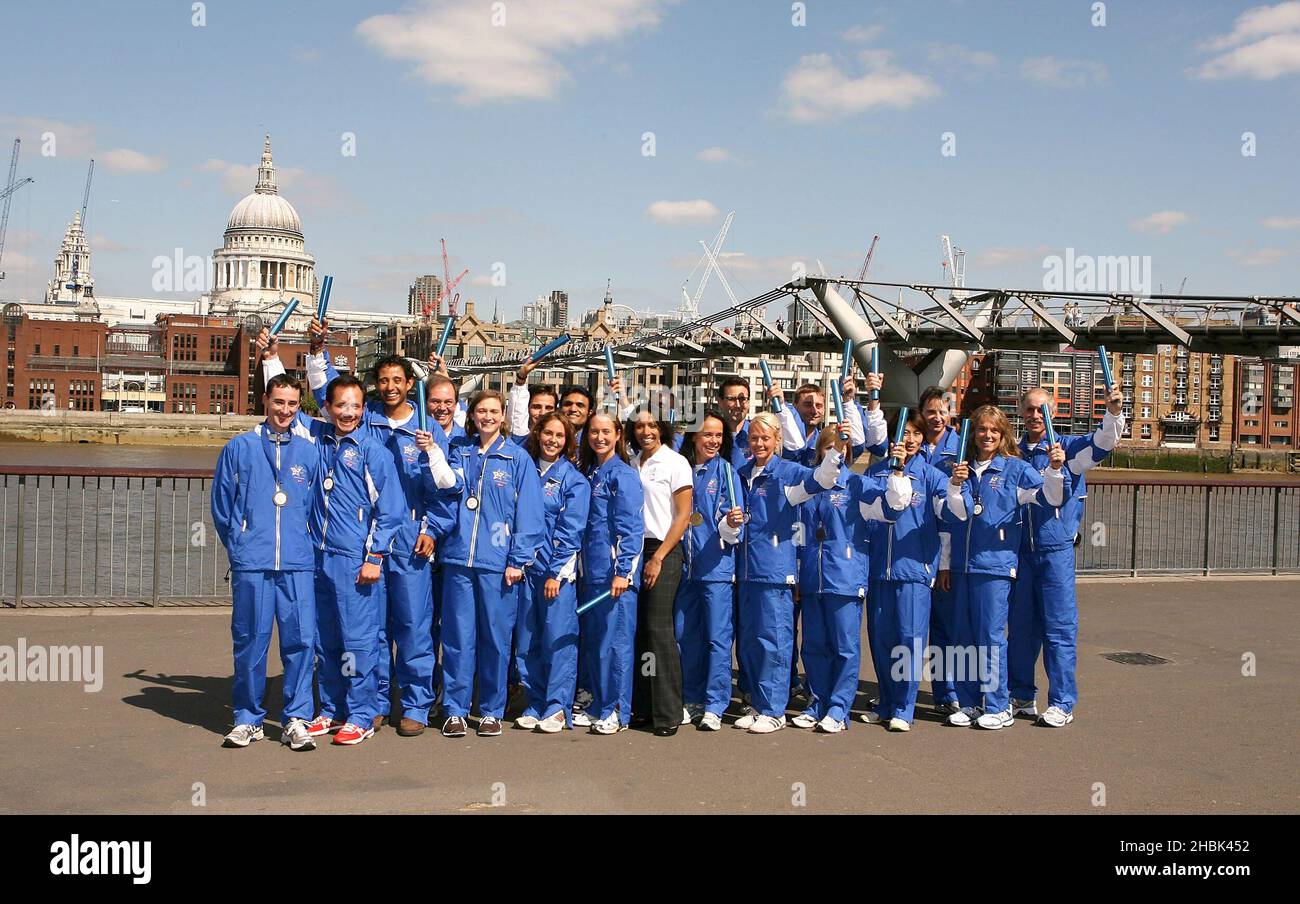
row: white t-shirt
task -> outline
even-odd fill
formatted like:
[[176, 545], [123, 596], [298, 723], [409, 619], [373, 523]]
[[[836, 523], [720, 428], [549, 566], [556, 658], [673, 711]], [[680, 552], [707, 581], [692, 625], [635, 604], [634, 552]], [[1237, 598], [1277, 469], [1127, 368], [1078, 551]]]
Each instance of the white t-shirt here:
[[674, 513], [672, 498], [674, 493], [683, 487], [693, 487], [693, 475], [690, 465], [684, 457], [666, 445], [661, 445], [659, 449], [644, 462], [638, 454], [635, 460], [643, 486], [645, 538], [665, 539], [673, 521]]

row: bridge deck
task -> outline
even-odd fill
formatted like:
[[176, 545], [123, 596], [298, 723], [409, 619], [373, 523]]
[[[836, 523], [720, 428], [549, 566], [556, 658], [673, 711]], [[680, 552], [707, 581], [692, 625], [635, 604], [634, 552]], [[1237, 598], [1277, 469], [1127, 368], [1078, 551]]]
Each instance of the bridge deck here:
[[[331, 812], [456, 812], [487, 808], [496, 782], [504, 783], [506, 807], [515, 812], [794, 812], [792, 785], [803, 782], [809, 812], [1294, 813], [1300, 804], [1300, 782], [1293, 767], [1297, 717], [1287, 704], [1300, 680], [1300, 660], [1291, 639], [1300, 634], [1297, 580], [1244, 580], [1081, 583], [1080, 703], [1076, 723], [1059, 732], [1023, 723], [998, 733], [945, 728], [927, 713], [907, 736], [855, 722], [844, 736], [816, 735], [791, 729], [760, 738], [727, 728], [714, 735], [686, 729], [670, 740], [635, 730], [608, 738], [570, 731], [557, 736], [509, 731], [499, 739], [398, 738], [389, 728], [357, 750], [325, 747], [299, 756], [277, 745], [278, 729], [268, 721], [268, 740], [241, 752], [218, 748], [229, 719], [230, 639], [227, 613], [109, 611], [83, 618], [91, 610], [0, 613], [0, 645], [102, 644], [106, 678], [97, 695], [70, 684], [5, 684], [0, 691], [9, 732], [0, 752], [0, 812], [192, 812], [193, 782], [204, 783], [209, 812], [309, 812], [327, 788]], [[1162, 665], [1126, 665], [1104, 657], [1116, 652], [1144, 652], [1170, 660]], [[1242, 656], [1254, 655], [1259, 677], [1242, 677]], [[270, 680], [272, 719], [278, 710], [279, 677]], [[1105, 808], [1093, 807], [1095, 782], [1105, 784]], [[873, 689], [864, 662], [862, 691]]]

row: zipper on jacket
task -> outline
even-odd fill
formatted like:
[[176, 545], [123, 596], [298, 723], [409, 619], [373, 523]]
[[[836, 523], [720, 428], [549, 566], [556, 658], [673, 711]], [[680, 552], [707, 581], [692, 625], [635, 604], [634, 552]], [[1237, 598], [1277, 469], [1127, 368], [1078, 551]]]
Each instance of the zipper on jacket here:
[[[323, 491], [324, 505], [324, 511], [320, 549], [324, 551], [329, 519], [329, 493]], [[336, 458], [337, 456], [337, 447], [336, 449]]]
[[474, 556], [476, 551], [477, 535], [480, 513], [483, 507], [482, 488], [483, 482], [486, 472], [487, 458], [490, 450], [482, 455], [484, 460], [480, 469], [480, 475], [476, 491], [476, 496], [478, 504], [474, 511], [474, 520], [471, 535], [471, 540], [467, 563], [467, 567], [473, 567]]
[[[281, 523], [281, 510], [284, 506], [275, 505], [275, 570], [279, 571], [281, 567], [281, 541], [280, 537]], [[281, 443], [276, 442], [276, 461], [277, 475], [281, 466]], [[281, 487], [277, 486], [277, 492]]]
[[886, 580], [892, 580], [892, 546], [894, 535], [895, 523], [888, 523], [888, 534], [886, 564]]

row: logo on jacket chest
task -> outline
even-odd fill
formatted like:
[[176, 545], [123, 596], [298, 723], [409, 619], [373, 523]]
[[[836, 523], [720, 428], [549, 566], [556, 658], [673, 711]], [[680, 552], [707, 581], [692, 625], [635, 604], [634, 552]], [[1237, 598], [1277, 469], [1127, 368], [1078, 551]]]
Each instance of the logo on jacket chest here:
[[403, 443], [401, 446], [401, 454], [405, 462], [409, 464], [413, 464], [417, 461], [419, 453], [418, 447], [413, 443]]
[[299, 484], [305, 484], [307, 477], [307, 468], [303, 465], [294, 464], [290, 466], [290, 474]]
[[1002, 482], [1002, 477], [995, 475], [989, 478], [989, 490], [997, 490]]
[[924, 501], [924, 497], [923, 494], [917, 492], [913, 492], [910, 503], [910, 507], [921, 507]]
[[492, 473], [492, 478], [494, 485], [498, 488], [504, 488], [508, 483], [510, 474], [508, 470], [500, 469], [494, 469]]
[[848, 498], [848, 494], [844, 492], [831, 492], [827, 494], [830, 502], [835, 508], [844, 508], [847, 503]]
[[340, 455], [340, 459], [344, 465], [350, 469], [355, 469], [361, 461], [361, 456], [358, 450], [352, 446], [344, 449]]

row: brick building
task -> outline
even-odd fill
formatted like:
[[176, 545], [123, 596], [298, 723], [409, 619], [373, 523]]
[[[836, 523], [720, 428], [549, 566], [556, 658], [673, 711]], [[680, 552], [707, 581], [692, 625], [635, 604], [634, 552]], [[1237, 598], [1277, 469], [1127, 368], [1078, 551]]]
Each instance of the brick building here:
[[1264, 449], [1300, 450], [1300, 423], [1294, 413], [1295, 389], [1297, 365], [1292, 363], [1262, 361], [1258, 359], [1237, 359], [1231, 367], [1240, 390], [1235, 408], [1235, 438], [1237, 446]]
[[[15, 313], [4, 318], [6, 369], [4, 406], [23, 409], [51, 408], [90, 411], [157, 412], [212, 414], [259, 414], [262, 391], [260, 368], [255, 366], [255, 348], [240, 319], [178, 314], [162, 316], [152, 325], [109, 327], [97, 320], [42, 320]], [[305, 379], [306, 337], [285, 334], [279, 351], [287, 369]], [[352, 364], [352, 350], [346, 332], [333, 332], [328, 345], [339, 370], [349, 370]]]

